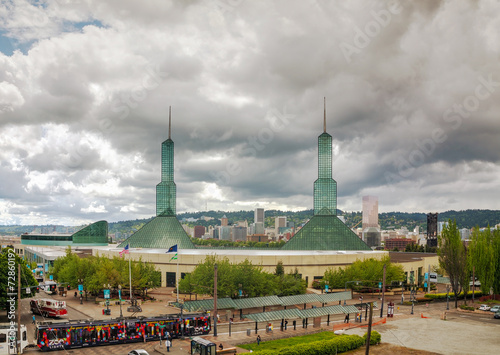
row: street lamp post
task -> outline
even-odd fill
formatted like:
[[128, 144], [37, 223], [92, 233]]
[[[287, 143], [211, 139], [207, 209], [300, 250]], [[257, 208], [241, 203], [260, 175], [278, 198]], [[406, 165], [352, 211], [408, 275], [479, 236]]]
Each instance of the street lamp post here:
[[450, 286], [448, 285], [446, 286], [447, 292], [447, 310], [449, 310], [449, 292]]
[[103, 293], [105, 299], [106, 307], [106, 315], [108, 315], [109, 311], [109, 290], [111, 287], [111, 285], [109, 284], [104, 284], [103, 287], [104, 287], [104, 291], [108, 291], [108, 293], [104, 292]]
[[78, 279], [79, 286], [78, 289], [79, 287], [80, 299], [80, 304], [83, 304], [83, 279]]
[[120, 310], [120, 318], [123, 318], [122, 309], [122, 301], [121, 292], [122, 286], [120, 285], [118, 285], [119, 293]]

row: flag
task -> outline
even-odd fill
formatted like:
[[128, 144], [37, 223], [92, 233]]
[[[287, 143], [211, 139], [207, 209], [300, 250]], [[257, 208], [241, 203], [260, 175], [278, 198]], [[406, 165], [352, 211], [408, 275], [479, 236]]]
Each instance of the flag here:
[[129, 252], [129, 244], [127, 244], [122, 251], [119, 252], [120, 257], [123, 257], [124, 254], [128, 254]]
[[173, 246], [168, 249], [167, 253], [174, 252], [178, 253], [177, 252], [177, 244]]
[[177, 260], [177, 254], [178, 256], [177, 252], [169, 261], [169, 262], [173, 260]]

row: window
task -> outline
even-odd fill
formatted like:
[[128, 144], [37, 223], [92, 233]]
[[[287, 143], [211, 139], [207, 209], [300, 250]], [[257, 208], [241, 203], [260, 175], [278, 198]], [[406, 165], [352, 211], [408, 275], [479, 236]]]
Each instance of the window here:
[[4, 333], [0, 334], [0, 343], [5, 343], [6, 341], [6, 334], [2, 334]]

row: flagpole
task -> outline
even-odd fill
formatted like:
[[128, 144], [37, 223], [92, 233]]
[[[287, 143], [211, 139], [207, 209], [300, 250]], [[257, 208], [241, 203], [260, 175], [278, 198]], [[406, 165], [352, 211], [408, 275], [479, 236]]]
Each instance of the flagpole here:
[[177, 303], [179, 303], [179, 276], [178, 278], [179, 274], [179, 258], [177, 255], [177, 264], [176, 281], [177, 297]]
[[132, 289], [131, 272], [131, 255], [129, 250], [129, 277], [130, 291], [130, 295], [131, 305], [133, 305], [133, 298]]

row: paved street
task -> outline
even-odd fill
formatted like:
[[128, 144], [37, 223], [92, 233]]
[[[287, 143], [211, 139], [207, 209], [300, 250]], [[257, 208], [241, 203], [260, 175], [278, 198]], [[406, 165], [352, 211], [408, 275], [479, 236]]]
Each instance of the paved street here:
[[[494, 319], [492, 312], [462, 312], [454, 310], [451, 302], [446, 321], [441, 319], [446, 307], [446, 302], [415, 305], [413, 315], [411, 315], [411, 306], [395, 305], [395, 318], [388, 318], [386, 324], [377, 325], [373, 328], [382, 334], [382, 341], [407, 347], [447, 354], [496, 353], [500, 346], [498, 334], [500, 330], [500, 320]], [[221, 314], [221, 322], [218, 326], [218, 336], [214, 337], [213, 332], [205, 338], [218, 344], [222, 343], [225, 348], [255, 341], [255, 322], [239, 321], [238, 312], [233, 315], [236, 321], [231, 327], [231, 335], [229, 335], [229, 325], [226, 319], [227, 314], [224, 310]], [[99, 319], [120, 317], [120, 306], [111, 302], [111, 316], [102, 315], [103, 306], [92, 301], [83, 301], [81, 305], [78, 298], [73, 297], [74, 290], [70, 290], [67, 297], [56, 295], [50, 296], [42, 292], [35, 296], [39, 298], [53, 298], [67, 301], [68, 319]], [[143, 348], [150, 353], [167, 353], [165, 346], [159, 347], [159, 341], [144, 343], [138, 343], [58, 351], [56, 355], [60, 353], [93, 355], [114, 354], [126, 354], [133, 349]], [[156, 302], [147, 302], [142, 305], [143, 312], [137, 314], [142, 316], [178, 313], [178, 309], [167, 304], [175, 299], [171, 289], [163, 288], [150, 293], [156, 298]], [[263, 341], [315, 332], [320, 329], [312, 327], [312, 319], [307, 329], [302, 329], [302, 323], [298, 319], [295, 331], [290, 320], [287, 331], [280, 331], [280, 321], [273, 322], [274, 330], [271, 334], [264, 331], [265, 324], [260, 323], [258, 332]], [[21, 304], [22, 310], [22, 322], [28, 326], [28, 340], [33, 341], [34, 330], [29, 309], [29, 299], [24, 299]], [[188, 354], [190, 347], [189, 340], [179, 340], [175, 339], [170, 354]], [[334, 325], [344, 326], [342, 315], [330, 317], [331, 323], [327, 325], [325, 316], [321, 327], [326, 330], [332, 330]], [[365, 327], [346, 330], [346, 334], [358, 334], [362, 335], [367, 331]], [[127, 304], [123, 303], [122, 312], [124, 316], [132, 316], [127, 310]], [[379, 300], [375, 296], [364, 295], [365, 301]], [[380, 309], [375, 309], [374, 322], [380, 319]], [[399, 301], [400, 297], [390, 297], [386, 300]], [[357, 296], [348, 303], [353, 304], [357, 302]], [[44, 319], [40, 316], [36, 316], [37, 322]], [[251, 312], [261, 312], [261, 309], [256, 309]], [[47, 318], [46, 321], [58, 321]], [[357, 326], [362, 324], [350, 322]], [[246, 335], [249, 328], [250, 336]], [[364, 319], [362, 325], [367, 325]], [[238, 352], [247, 352], [242, 349]]]

